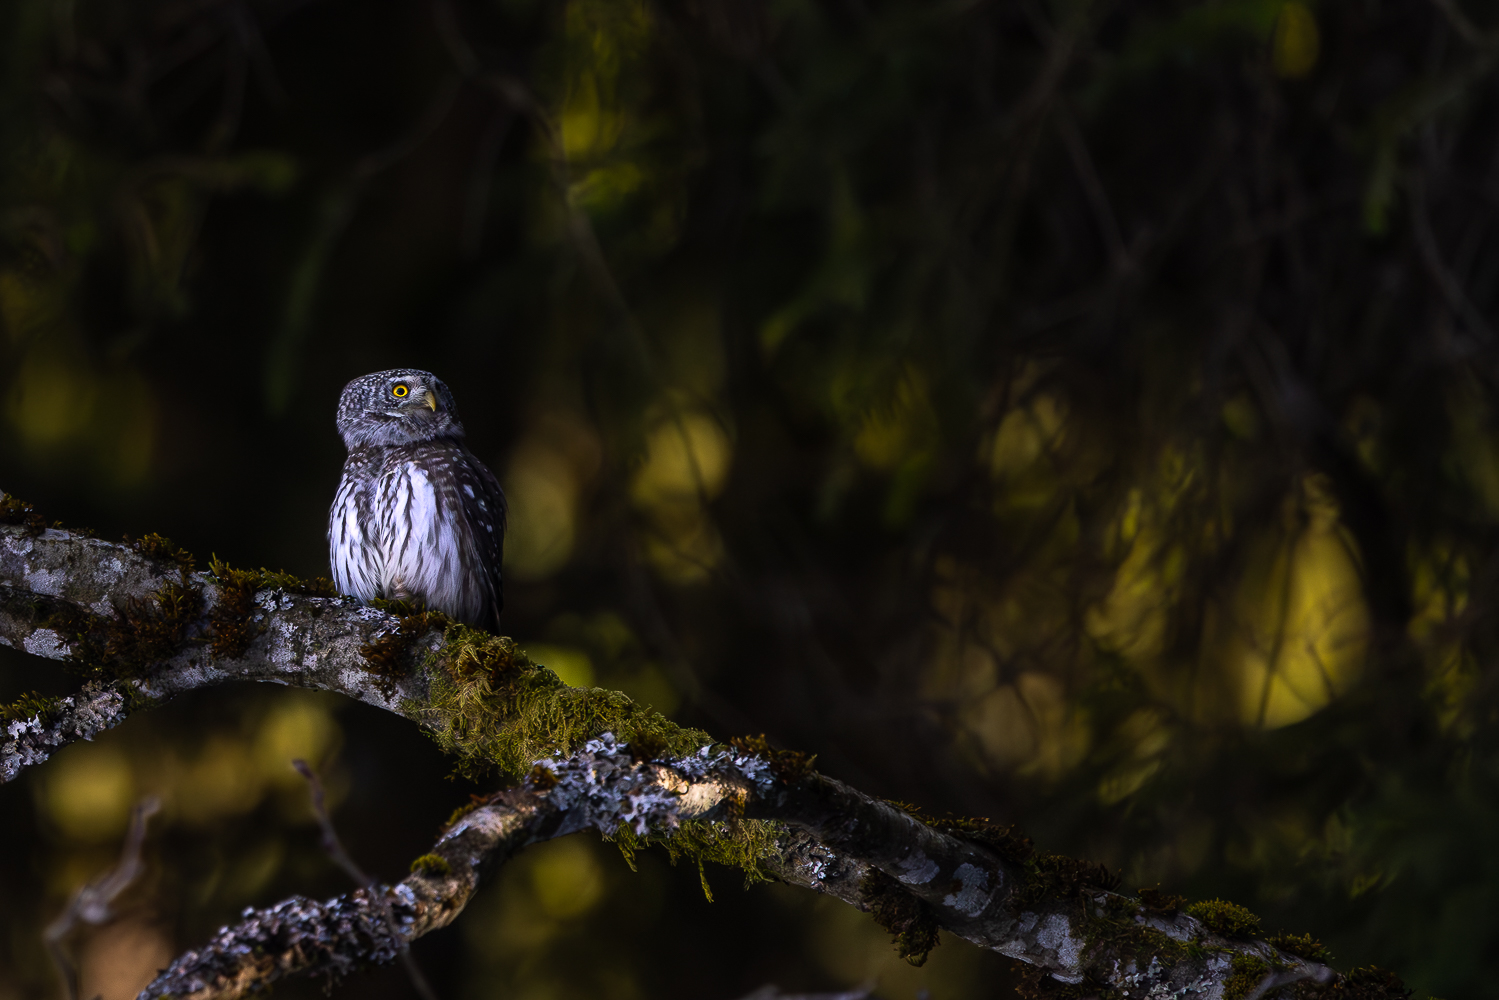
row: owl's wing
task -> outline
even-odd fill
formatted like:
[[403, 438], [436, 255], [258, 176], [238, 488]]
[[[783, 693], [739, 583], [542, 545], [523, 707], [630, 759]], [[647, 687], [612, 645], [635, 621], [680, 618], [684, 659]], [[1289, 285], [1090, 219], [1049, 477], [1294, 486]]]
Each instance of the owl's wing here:
[[465, 520], [471, 527], [493, 598], [494, 627], [498, 627], [499, 614], [503, 607], [502, 574], [503, 543], [506, 527], [507, 505], [503, 492], [496, 478], [486, 465], [464, 447], [464, 461], [457, 466], [459, 494], [463, 504]]

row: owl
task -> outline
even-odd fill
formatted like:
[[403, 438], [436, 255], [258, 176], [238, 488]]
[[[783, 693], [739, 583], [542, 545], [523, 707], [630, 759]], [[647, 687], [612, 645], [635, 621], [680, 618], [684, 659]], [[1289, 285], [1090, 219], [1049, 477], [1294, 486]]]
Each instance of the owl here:
[[501, 562], [507, 503], [495, 476], [467, 448], [451, 390], [430, 372], [398, 368], [353, 379], [342, 391], [336, 424], [349, 452], [330, 515], [328, 532], [333, 579], [338, 591], [366, 601], [373, 598], [417, 601], [456, 620], [491, 631], [497, 630], [502, 602]]

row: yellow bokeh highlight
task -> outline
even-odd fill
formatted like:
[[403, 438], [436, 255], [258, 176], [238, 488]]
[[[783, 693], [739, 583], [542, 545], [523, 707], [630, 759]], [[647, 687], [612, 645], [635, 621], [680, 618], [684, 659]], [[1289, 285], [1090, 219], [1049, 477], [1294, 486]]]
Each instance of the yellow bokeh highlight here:
[[1223, 405], [1221, 415], [1227, 429], [1238, 438], [1245, 440], [1252, 440], [1258, 437], [1261, 427], [1261, 419], [1258, 407], [1248, 393], [1242, 392], [1229, 398]]
[[725, 485], [732, 458], [732, 446], [728, 436], [716, 420], [704, 413], [687, 411], [660, 419], [647, 436], [644, 461], [631, 480], [631, 496], [638, 505], [648, 507], [670, 502], [689, 501], [717, 496]]
[[78, 435], [90, 426], [99, 392], [95, 378], [82, 367], [59, 355], [43, 350], [30, 352], [17, 371], [7, 401], [8, 415], [22, 441], [33, 448], [42, 449], [53, 447]]
[[219, 887], [219, 895], [233, 899], [253, 898], [279, 873], [286, 858], [286, 847], [282, 840], [272, 838], [243, 849], [229, 861], [229, 868]]
[[1085, 623], [1088, 633], [1101, 647], [1136, 662], [1152, 660], [1163, 652], [1172, 608], [1185, 565], [1185, 557], [1179, 545], [1169, 544], [1158, 530], [1151, 526], [1136, 532], [1126, 558], [1117, 570], [1113, 587], [1103, 601], [1087, 610]]
[[295, 759], [304, 759], [316, 768], [330, 757], [342, 739], [341, 728], [324, 699], [306, 694], [290, 693], [277, 700], [261, 721], [254, 738], [246, 764], [271, 784], [296, 789], [303, 788], [304, 781], [290, 764]]
[[137, 794], [135, 779], [129, 758], [112, 744], [86, 743], [65, 750], [50, 760], [39, 788], [43, 810], [52, 822], [65, 836], [78, 841], [93, 842], [110, 840], [124, 833]]
[[996, 487], [996, 514], [1023, 513], [1044, 509], [1058, 496], [1058, 464], [1051, 460], [1065, 442], [1067, 409], [1065, 400], [1048, 392], [1037, 392], [1006, 412], [993, 434], [980, 444], [979, 461], [987, 470]]
[[1466, 709], [1481, 683], [1482, 672], [1474, 655], [1463, 646], [1457, 624], [1459, 618], [1468, 608], [1471, 586], [1468, 557], [1448, 541], [1438, 541], [1425, 548], [1413, 547], [1409, 562], [1412, 587], [1412, 614], [1406, 630], [1422, 653], [1427, 673], [1426, 696], [1443, 730], [1466, 739], [1476, 730], [1477, 722]]
[[643, 539], [646, 557], [661, 577], [672, 583], [687, 585], [705, 581], [723, 558], [725, 551], [721, 534], [709, 515], [702, 507], [689, 503], [662, 504], [651, 511], [651, 526]]
[[581, 73], [570, 90], [567, 101], [558, 117], [558, 124], [564, 151], [571, 161], [611, 149], [617, 142], [625, 124], [616, 112], [601, 105], [599, 90], [599, 81], [595, 73]]
[[157, 403], [148, 382], [130, 368], [106, 373], [95, 371], [79, 359], [44, 345], [29, 352], [21, 363], [5, 397], [5, 414], [18, 439], [35, 452], [54, 454], [69, 446], [83, 446], [117, 485], [130, 487], [143, 481], [149, 473], [156, 441]]
[[505, 569], [520, 579], [541, 579], [553, 575], [569, 561], [575, 545], [579, 485], [572, 466], [564, 456], [538, 446], [522, 446], [513, 456], [506, 478], [505, 491], [509, 507], [505, 557]]
[[1000, 684], [974, 704], [964, 713], [968, 730], [973, 733], [988, 760], [1001, 767], [1054, 780], [1080, 762], [1089, 745], [1089, 730], [1067, 698], [1061, 681], [1048, 674], [1029, 670], [1021, 674], [1013, 684]]
[[136, 485], [145, 479], [150, 470], [156, 435], [156, 401], [146, 381], [133, 373], [126, 373], [115, 381], [106, 397], [104, 420], [101, 427], [103, 435], [102, 452], [117, 481], [124, 486]]
[[1101, 779], [1098, 789], [1099, 798], [1106, 806], [1121, 801], [1139, 790], [1162, 766], [1161, 756], [1171, 743], [1173, 734], [1164, 714], [1156, 708], [1146, 707], [1135, 710], [1117, 729], [1116, 738], [1128, 749], [1128, 753]]
[[527, 644], [526, 651], [533, 660], [550, 668], [569, 687], [589, 688], [594, 686], [595, 674], [591, 658], [584, 650], [571, 647], [543, 644]]
[[888, 473], [913, 460], [920, 461], [927, 459], [938, 442], [937, 418], [931, 402], [927, 380], [921, 372], [908, 366], [901, 376], [888, 403], [864, 413], [853, 444], [855, 454], [864, 466]]
[[646, 5], [636, 0], [575, 0], [566, 5], [567, 56], [562, 99], [556, 112], [560, 145], [567, 161], [585, 166], [580, 178], [569, 185], [570, 202], [591, 211], [605, 212], [642, 187], [648, 179], [645, 169], [628, 159], [632, 133], [641, 133], [636, 113], [620, 91], [632, 81], [631, 64], [642, 54], [651, 34], [651, 19]]
[[1162, 763], [1159, 759], [1145, 761], [1129, 761], [1113, 769], [1101, 779], [1098, 788], [1098, 798], [1104, 805], [1113, 805], [1134, 794], [1152, 777], [1160, 770]]
[[591, 170], [570, 187], [570, 196], [575, 204], [595, 212], [602, 212], [624, 200], [628, 196], [641, 188], [647, 179], [644, 170], [632, 163], [625, 162]]
[[704, 505], [725, 488], [734, 450], [728, 435], [717, 421], [703, 411], [676, 410], [657, 420], [647, 435], [643, 460], [630, 481], [630, 496], [635, 505], [648, 516], [643, 541], [646, 556], [663, 579], [682, 585], [704, 581], [724, 557], [723, 539]]
[[1275, 74], [1281, 78], [1296, 79], [1308, 75], [1316, 65], [1320, 50], [1320, 35], [1315, 16], [1307, 5], [1299, 0], [1291, 0], [1281, 5], [1275, 21], [1272, 39], [1272, 63]]
[[191, 759], [185, 762], [172, 789], [175, 813], [189, 823], [207, 823], [226, 815], [232, 815], [246, 811], [260, 802], [263, 784], [261, 772], [249, 766], [243, 740], [225, 736], [217, 736], [209, 739]]
[[[66, 750], [50, 761], [38, 786], [39, 807], [65, 839], [85, 844], [113, 840], [124, 833], [131, 808], [145, 795], [157, 795], [165, 806], [161, 823], [206, 826], [247, 813], [274, 795], [293, 822], [311, 821], [306, 783], [290, 764], [299, 757], [322, 770], [337, 751], [343, 735], [332, 710], [336, 697], [290, 690], [269, 701], [262, 713], [249, 715], [246, 727], [228, 727], [191, 746], [135, 742], [112, 733]], [[272, 842], [259, 853], [248, 853], [228, 876], [225, 891], [248, 896], [278, 871], [284, 847]], [[335, 771], [322, 774], [331, 807], [345, 794], [346, 778]]]
[[610, 678], [611, 685], [624, 692], [638, 705], [650, 707], [660, 714], [671, 717], [681, 702], [681, 695], [673, 684], [656, 665], [647, 664], [636, 671], [616, 675]]
[[1104, 599], [1088, 608], [1084, 619], [1087, 632], [1100, 649], [1120, 655], [1138, 667], [1150, 669], [1166, 649], [1173, 610], [1177, 605], [1188, 558], [1184, 543], [1177, 536], [1181, 529], [1170, 522], [1197, 479], [1196, 464], [1189, 453], [1169, 447], [1162, 451], [1148, 489], [1137, 487], [1128, 492], [1114, 524], [1107, 550], [1119, 561], [1111, 587]]
[[538, 855], [531, 870], [531, 887], [542, 912], [549, 917], [560, 920], [578, 917], [590, 911], [601, 899], [604, 889], [603, 872], [589, 844], [578, 838], [564, 838], [557, 841], [544, 853]]
[[1234, 606], [1225, 661], [1237, 674], [1239, 717], [1248, 725], [1275, 728], [1302, 720], [1348, 689], [1363, 667], [1371, 622], [1363, 594], [1353, 542], [1339, 523], [1337, 507], [1321, 477], [1308, 476], [1287, 506], [1287, 527], [1265, 545], [1246, 573]]
[[1012, 477], [1024, 472], [1059, 442], [1064, 427], [1066, 414], [1064, 404], [1053, 395], [1042, 393], [1006, 414], [996, 431], [988, 449], [987, 462], [991, 474], [997, 479]]
[[1408, 633], [1418, 642], [1432, 639], [1442, 627], [1450, 624], [1467, 608], [1471, 584], [1468, 557], [1448, 541], [1440, 541], [1424, 549], [1413, 548], [1409, 559], [1412, 590], [1412, 614], [1408, 624]]
[[602, 451], [596, 434], [588, 422], [563, 408], [541, 412], [534, 417], [526, 435], [513, 452], [504, 479], [509, 515], [504, 557], [506, 571], [518, 579], [535, 580], [550, 577], [565, 567], [574, 552], [580, 505], [600, 466]]
[[650, 17], [647, 5], [639, 0], [574, 0], [567, 4], [565, 28], [570, 50], [565, 98], [557, 117], [565, 152], [570, 159], [600, 154], [614, 148], [625, 126], [615, 90], [626, 62], [642, 50], [650, 35]]
[[65, 300], [64, 289], [56, 284], [47, 284], [33, 280], [15, 270], [0, 270], [0, 322], [4, 327], [8, 342], [15, 345], [55, 331], [65, 316]]

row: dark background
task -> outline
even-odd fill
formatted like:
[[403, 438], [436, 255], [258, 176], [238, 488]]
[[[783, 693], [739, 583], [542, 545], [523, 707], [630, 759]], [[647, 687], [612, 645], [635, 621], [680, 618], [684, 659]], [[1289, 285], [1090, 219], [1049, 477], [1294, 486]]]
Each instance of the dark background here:
[[[572, 682], [616, 687], [719, 736], [763, 732], [872, 794], [1019, 824], [1044, 848], [1108, 863], [1133, 886], [1238, 899], [1276, 928], [1316, 933], [1346, 967], [1374, 962], [1449, 1000], [1480, 997], [1499, 974], [1499, 749], [1495, 740], [1499, 490], [1495, 316], [1499, 293], [1499, 12], [1492, 3], [1420, 0], [1145, 2], [906, 0], [11, 0], [0, 17], [0, 486], [106, 538], [162, 532], [200, 557], [326, 574], [325, 516], [343, 459], [332, 410], [347, 379], [395, 365], [434, 370], [453, 388], [473, 446], [510, 493], [505, 629]], [[132, 801], [153, 790], [166, 801], [123, 920], [77, 939], [87, 989], [122, 998], [245, 906], [348, 888], [319, 848], [292, 756], [320, 761], [355, 858], [394, 879], [473, 790], [414, 726], [324, 695], [238, 686], [188, 697], [76, 748], [0, 790], [0, 999], [57, 995], [38, 935], [73, 889], [112, 863]], [[648, 855], [632, 875], [611, 845], [576, 837], [528, 853], [416, 952], [444, 997], [736, 997], [768, 981], [793, 990], [878, 984], [886, 997], [1011, 996], [1007, 961], [949, 939], [920, 971], [902, 965], [873, 921], [843, 906], [710, 869], [711, 905], [692, 871]], [[62, 666], [0, 650], [0, 700], [72, 685]], [[385, 969], [346, 985], [358, 996], [412, 996], [400, 974]]]

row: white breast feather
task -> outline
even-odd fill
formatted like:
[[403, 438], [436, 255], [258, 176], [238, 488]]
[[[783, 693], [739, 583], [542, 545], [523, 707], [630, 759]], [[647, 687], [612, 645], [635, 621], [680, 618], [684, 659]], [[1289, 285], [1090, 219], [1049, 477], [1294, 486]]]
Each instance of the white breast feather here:
[[398, 480], [395, 502], [389, 510], [388, 530], [382, 548], [388, 554], [384, 570], [384, 592], [391, 595], [423, 595], [432, 607], [457, 609], [465, 601], [454, 585], [459, 578], [459, 554], [456, 549], [458, 539], [453, 527], [452, 512], [444, 512], [432, 484], [425, 471], [414, 463], [404, 463], [388, 473]]
[[[373, 491], [369, 506], [376, 511], [377, 522], [370, 527], [375, 537], [363, 537], [359, 528], [357, 495], [360, 487], [353, 479], [342, 482], [330, 514], [329, 537], [334, 582], [340, 592], [366, 600], [381, 596], [399, 600], [419, 595], [428, 605], [463, 619], [484, 614], [487, 591], [467, 580], [459, 547], [467, 547], [468, 563], [478, 564], [477, 541], [463, 525], [459, 509], [446, 509], [424, 468], [407, 460], [381, 470], [377, 481], [367, 487]], [[486, 518], [483, 525], [491, 533], [495, 530]], [[388, 502], [373, 502], [384, 496]]]
[[352, 595], [362, 600], [369, 600], [379, 594], [378, 575], [375, 563], [376, 550], [372, 539], [364, 537], [359, 525], [357, 496], [359, 485], [353, 480], [345, 479], [341, 484], [330, 514], [329, 533], [331, 564], [334, 584], [339, 593]]

